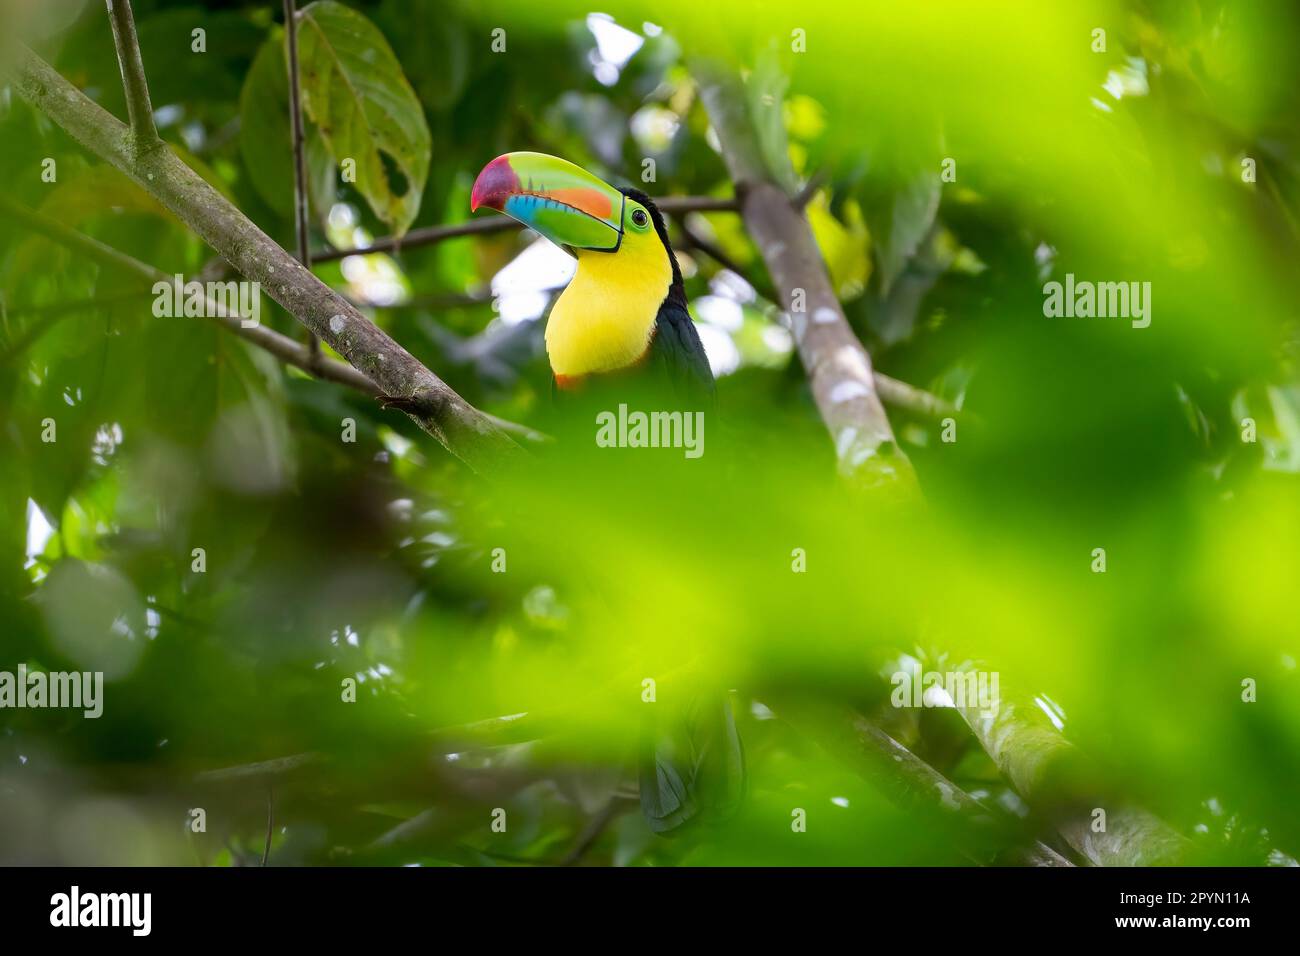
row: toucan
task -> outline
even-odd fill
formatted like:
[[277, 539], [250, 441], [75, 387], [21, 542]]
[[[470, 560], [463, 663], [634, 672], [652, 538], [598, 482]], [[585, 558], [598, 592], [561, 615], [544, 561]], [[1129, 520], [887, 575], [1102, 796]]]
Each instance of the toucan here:
[[557, 391], [579, 391], [595, 382], [636, 374], [648, 376], [682, 401], [697, 403], [713, 394], [714, 380], [705, 351], [690, 315], [680, 268], [671, 246], [662, 214], [646, 194], [634, 188], [617, 189], [567, 160], [536, 152], [511, 152], [493, 159], [478, 175], [471, 193], [471, 211], [486, 207], [505, 213], [571, 253], [579, 260], [576, 274], [550, 310], [545, 333], [546, 348]]
[[[471, 209], [489, 208], [505, 213], [577, 257], [576, 274], [554, 304], [547, 319], [545, 342], [557, 395], [593, 392], [612, 402], [630, 396], [677, 403], [677, 407], [711, 407], [715, 383], [703, 345], [689, 313], [682, 275], [660, 211], [646, 194], [634, 188], [617, 189], [569, 161], [537, 152], [511, 152], [491, 160], [478, 175], [471, 192]], [[738, 810], [746, 791], [745, 759], [730, 702], [719, 687], [699, 687], [674, 693], [646, 713], [638, 764], [641, 807], [651, 829], [664, 835], [690, 822], [722, 820]]]

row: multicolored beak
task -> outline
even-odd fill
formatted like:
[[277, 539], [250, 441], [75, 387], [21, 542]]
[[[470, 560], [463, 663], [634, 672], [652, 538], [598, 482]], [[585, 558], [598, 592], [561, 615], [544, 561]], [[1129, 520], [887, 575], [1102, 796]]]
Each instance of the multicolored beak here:
[[486, 207], [503, 212], [555, 243], [571, 249], [615, 251], [621, 243], [624, 194], [574, 164], [550, 155], [533, 152], [513, 152], [497, 157], [482, 170], [474, 183], [471, 200], [471, 211]]

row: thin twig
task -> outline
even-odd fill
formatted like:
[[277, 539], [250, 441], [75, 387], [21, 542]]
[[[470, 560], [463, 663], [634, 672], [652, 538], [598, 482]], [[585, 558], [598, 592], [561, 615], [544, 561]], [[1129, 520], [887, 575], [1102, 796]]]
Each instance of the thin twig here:
[[261, 866], [266, 867], [269, 857], [272, 841], [274, 820], [273, 801], [273, 785], [268, 782], [267, 795], [267, 826], [263, 853], [261, 859]]
[[608, 827], [612, 821], [628, 808], [637, 804], [637, 800], [621, 798], [615, 794], [596, 815], [589, 820], [573, 846], [559, 862], [559, 866], [573, 866], [579, 863]]
[[312, 752], [306, 752], [269, 760], [200, 772], [194, 777], [197, 783], [216, 783], [284, 775], [304, 766], [319, 764], [325, 759], [323, 754]]
[[882, 373], [873, 369], [873, 380], [879, 397], [885, 404], [908, 411], [919, 417], [940, 419], [948, 417], [959, 418], [974, 423], [978, 421], [975, 417], [961, 412], [953, 403], [934, 394]]
[[[491, 234], [522, 229], [520, 223], [506, 216], [494, 216], [452, 225], [433, 226], [411, 231], [401, 238], [391, 237], [381, 238], [364, 247], [318, 251], [313, 258], [318, 263], [338, 260], [349, 256], [402, 251], [438, 243], [453, 238]], [[700, 196], [671, 196], [656, 200], [656, 204], [664, 214], [681, 215], [689, 212], [734, 211], [738, 209], [737, 199]]]
[[[295, 0], [283, 0], [288, 56], [288, 80], [292, 143], [295, 171], [295, 219], [298, 247], [298, 258], [305, 267], [310, 269], [312, 263], [308, 232], [309, 205], [304, 142], [305, 138], [302, 114]], [[320, 353], [319, 338], [308, 329], [308, 347], [312, 360], [318, 359]]]
[[797, 208], [803, 209], [810, 203], [817, 193], [828, 180], [829, 176], [823, 168], [814, 173], [807, 181], [799, 192], [794, 198], [794, 202]]
[[137, 151], [142, 150], [160, 142], [154, 118], [131, 7], [130, 0], [106, 0], [124, 88], [130, 126]]
[[[693, 230], [684, 217], [678, 219], [678, 225], [687, 247], [696, 249], [706, 254], [724, 268], [749, 281], [744, 269], [729, 256], [719, 247]], [[769, 288], [761, 290], [765, 298], [773, 299], [774, 295]]]

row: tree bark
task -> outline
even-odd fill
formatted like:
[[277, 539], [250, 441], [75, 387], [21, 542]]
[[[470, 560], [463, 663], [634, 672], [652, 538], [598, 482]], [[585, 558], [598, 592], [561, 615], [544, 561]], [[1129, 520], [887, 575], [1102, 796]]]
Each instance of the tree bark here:
[[[287, 50], [289, 99], [294, 167], [295, 199], [295, 226], [298, 245], [298, 260], [310, 270], [312, 262], [309, 240], [309, 203], [305, 146], [305, 139], [301, 100], [295, 0], [283, 0]], [[313, 333], [308, 333], [309, 350], [313, 360], [319, 358], [319, 338]]]
[[[916, 814], [948, 832], [969, 858], [982, 864], [1011, 847], [1009, 858], [1018, 865], [1070, 867], [1074, 864], [1012, 822], [1004, 820], [864, 716], [850, 707], [803, 700], [787, 694], [774, 699], [764, 694], [765, 703], [772, 703], [775, 714], [859, 773], [900, 809]], [[843, 730], [842, 734], [822, 734], [817, 731], [825, 726]]]
[[833, 440], [841, 472], [858, 482], [871, 486], [913, 487], [914, 479], [910, 463], [897, 444], [877, 390], [870, 357], [847, 322], [808, 224], [794, 200], [775, 184], [777, 179], [764, 163], [739, 79], [709, 61], [695, 61], [692, 69], [700, 83], [700, 94], [715, 128], [725, 163], [735, 183], [746, 227], [759, 249], [790, 322], [790, 327], [822, 418]]
[[160, 141], [153, 115], [150, 96], [137, 37], [130, 0], [106, 0], [108, 12], [121, 73], [133, 143], [136, 149], [142, 151], [157, 145]]
[[[1130, 803], [1096, 795], [1095, 773], [1079, 750], [1062, 736], [1033, 702], [1003, 693], [995, 712], [987, 713], [976, 701], [954, 702], [975, 736], [1000, 771], [1031, 806], [1043, 813], [1066, 842], [1090, 863], [1100, 866], [1150, 866], [1183, 863], [1191, 846], [1188, 841], [1153, 814]], [[1094, 816], [1097, 809], [1105, 810], [1104, 829], [1096, 830], [1102, 818]]]

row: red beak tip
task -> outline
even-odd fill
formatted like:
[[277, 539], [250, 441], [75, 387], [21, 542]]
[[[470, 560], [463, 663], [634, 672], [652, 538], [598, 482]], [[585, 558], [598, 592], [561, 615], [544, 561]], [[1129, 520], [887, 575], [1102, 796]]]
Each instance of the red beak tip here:
[[512, 191], [517, 190], [519, 186], [519, 177], [510, 166], [508, 156], [500, 156], [485, 166], [478, 176], [472, 188], [471, 207], [472, 212], [484, 206], [496, 209], [500, 209]]

